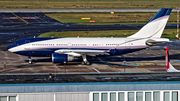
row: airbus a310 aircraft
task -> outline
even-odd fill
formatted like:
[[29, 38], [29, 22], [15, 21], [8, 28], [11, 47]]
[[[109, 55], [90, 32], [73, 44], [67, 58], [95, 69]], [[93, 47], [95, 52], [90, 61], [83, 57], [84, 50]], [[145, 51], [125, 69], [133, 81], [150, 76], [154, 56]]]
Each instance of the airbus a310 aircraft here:
[[[87, 56], [107, 56], [118, 55], [132, 52], [147, 48], [164, 42], [168, 42], [170, 40], [166, 38], [160, 38], [165, 27], [169, 17], [172, 10], [173, 9], [161, 9], [151, 20], [136, 33], [131, 36], [124, 38], [100, 38], [78, 37], [72, 37], [50, 38], [29, 38], [18, 40], [14, 42], [10, 45], [7, 47], [8, 51], [18, 54], [23, 55], [30, 57], [52, 57], [52, 62], [55, 63], [62, 63], [70, 61], [72, 61], [77, 57], [82, 57], [82, 64], [89, 64], [89, 61], [87, 60]], [[29, 63], [33, 63], [31, 59], [29, 59]]]

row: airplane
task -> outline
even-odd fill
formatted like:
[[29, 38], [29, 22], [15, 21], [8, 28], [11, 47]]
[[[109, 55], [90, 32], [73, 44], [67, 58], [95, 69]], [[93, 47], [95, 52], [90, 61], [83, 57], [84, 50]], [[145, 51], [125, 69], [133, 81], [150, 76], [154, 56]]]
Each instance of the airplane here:
[[103, 38], [96, 37], [98, 38], [88, 37], [69, 37], [51, 38], [47, 38], [39, 37], [29, 38], [18, 40], [14, 42], [10, 45], [7, 48], [8, 51], [18, 54], [28, 56], [29, 58], [29, 63], [33, 63], [31, 57], [52, 57], [52, 62], [55, 63], [66, 63], [75, 59], [82, 56], [82, 60], [81, 64], [84, 64], [89, 65], [90, 63], [87, 58], [87, 56], [95, 57], [104, 56], [120, 55], [140, 50], [145, 49], [152, 46], [169, 41], [169, 39], [165, 38], [161, 38], [162, 33], [165, 27], [169, 17], [172, 10], [173, 9], [163, 8], [165, 9], [160, 9], [160, 11], [145, 25], [136, 33], [130, 36], [123, 38], [125, 37], [112, 38], [114, 37], [107, 38], [101, 37]]
[[166, 69], [165, 67], [166, 72], [180, 72], [180, 70], [175, 69], [169, 61], [169, 53], [168, 52], [169, 48], [167, 47], [163, 47], [165, 48], [165, 52], [166, 64]]

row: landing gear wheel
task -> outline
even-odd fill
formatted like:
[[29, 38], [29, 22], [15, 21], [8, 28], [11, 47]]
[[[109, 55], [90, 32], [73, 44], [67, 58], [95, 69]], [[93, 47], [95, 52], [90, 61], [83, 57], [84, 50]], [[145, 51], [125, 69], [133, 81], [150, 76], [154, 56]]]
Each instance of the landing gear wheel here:
[[86, 64], [83, 60], [81, 63], [81, 65], [90, 65], [90, 62], [86, 62]]
[[85, 65], [83, 64], [90, 65], [90, 62], [88, 62], [86, 55], [82, 55], [83, 62], [82, 60], [81, 64]]
[[27, 63], [32, 64], [32, 60], [28, 60], [30, 61]]
[[90, 65], [90, 62], [85, 63], [88, 65]]
[[81, 65], [85, 65], [85, 62], [83, 61], [82, 60]]

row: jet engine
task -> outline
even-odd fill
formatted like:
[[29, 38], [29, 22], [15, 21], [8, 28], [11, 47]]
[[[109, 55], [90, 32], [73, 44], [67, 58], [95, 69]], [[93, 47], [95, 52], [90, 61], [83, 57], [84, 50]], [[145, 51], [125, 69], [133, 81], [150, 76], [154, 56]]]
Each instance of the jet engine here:
[[52, 55], [52, 62], [55, 63], [62, 63], [66, 62], [67, 63], [69, 61], [73, 61], [74, 60], [74, 56], [66, 54], [61, 54], [55, 53], [53, 54]]

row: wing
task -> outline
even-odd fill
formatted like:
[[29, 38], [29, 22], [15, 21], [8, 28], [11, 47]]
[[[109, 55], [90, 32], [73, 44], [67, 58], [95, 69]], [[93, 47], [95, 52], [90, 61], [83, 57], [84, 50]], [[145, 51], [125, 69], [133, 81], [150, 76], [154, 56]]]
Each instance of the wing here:
[[56, 50], [55, 53], [70, 54], [68, 55], [79, 56], [86, 55], [90, 56], [103, 55], [109, 55], [111, 54], [107, 53], [107, 50], [77, 50], [73, 49], [75, 50], [71, 49], [59, 49], [61, 50]]

